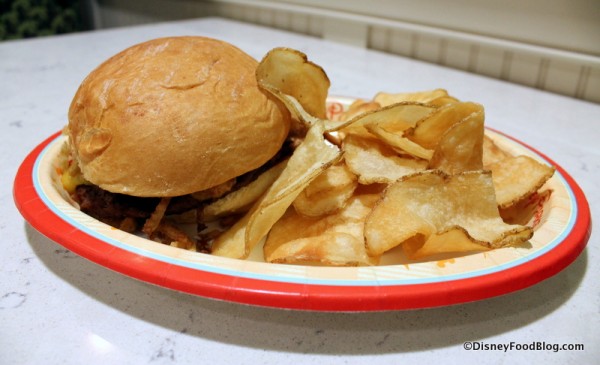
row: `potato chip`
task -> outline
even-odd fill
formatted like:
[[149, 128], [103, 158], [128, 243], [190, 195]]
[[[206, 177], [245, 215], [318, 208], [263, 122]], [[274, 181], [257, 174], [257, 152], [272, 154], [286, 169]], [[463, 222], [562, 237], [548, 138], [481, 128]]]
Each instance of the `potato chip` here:
[[402, 245], [402, 250], [407, 257], [413, 260], [420, 259], [425, 257], [450, 253], [455, 254], [461, 254], [485, 251], [491, 249], [484, 245], [474, 242], [466, 230], [459, 226], [456, 226], [446, 231], [431, 235], [427, 237], [422, 234], [418, 234], [406, 240]]
[[359, 115], [348, 121], [331, 122], [326, 130], [333, 131], [340, 130], [345, 133], [349, 133], [365, 135], [370, 134], [365, 130], [365, 126], [372, 124], [380, 125], [394, 132], [402, 131], [414, 126], [422, 119], [436, 110], [434, 106], [413, 102], [403, 102], [367, 112]]
[[484, 127], [484, 121], [480, 113], [474, 113], [449, 128], [444, 134], [438, 144], [429, 163], [429, 169], [439, 169], [449, 174], [453, 174], [466, 171], [482, 170], [483, 166], [482, 162]]
[[504, 159], [487, 167], [492, 171], [493, 182], [496, 192], [497, 203], [500, 208], [506, 208], [515, 204], [533, 194], [545, 184], [548, 179], [554, 174], [555, 168], [541, 163], [528, 156], [517, 156]]
[[304, 110], [312, 116], [322, 119], [326, 119], [326, 100], [330, 86], [330, 82], [324, 70], [319, 66], [309, 61], [306, 55], [299, 51], [289, 48], [275, 48], [266, 54], [257, 67], [256, 75], [259, 86], [278, 91], [282, 94], [288, 95], [297, 100]]
[[293, 202], [293, 206], [299, 214], [312, 217], [317, 217], [332, 213], [343, 207], [348, 199], [351, 197], [358, 184], [356, 176], [343, 163], [337, 165], [331, 166], [311, 182], [300, 194]]
[[448, 104], [459, 102], [460, 100], [454, 97], [450, 96], [443, 96], [427, 102], [427, 104], [439, 107], [444, 106]]
[[[254, 196], [264, 193], [241, 219], [214, 242], [213, 254], [244, 259], [266, 235], [263, 251], [266, 262], [330, 265], [375, 265], [383, 253], [397, 246], [411, 260], [439, 254], [461, 254], [522, 244], [530, 238], [544, 202], [551, 193], [538, 191], [552, 174], [553, 168], [532, 165], [529, 161], [515, 160], [485, 135], [483, 106], [473, 102], [461, 102], [443, 89], [397, 94], [379, 93], [371, 100], [356, 100], [341, 114], [337, 108], [331, 120], [327, 120], [325, 103], [330, 83], [325, 72], [299, 51], [278, 47], [267, 54], [260, 63], [256, 73], [259, 86], [283, 103], [296, 122], [291, 131], [301, 142], [281, 174], [265, 192], [265, 184], [252, 190]], [[205, 209], [205, 215], [218, 217], [221, 213], [211, 211], [221, 205], [249, 206], [236, 200], [229, 202], [224, 198]], [[525, 168], [534, 168], [533, 179], [522, 181], [515, 175], [523, 177]], [[240, 210], [219, 208], [225, 213]]]
[[419, 121], [416, 125], [405, 132], [404, 136], [427, 149], [434, 150], [445, 132], [453, 125], [459, 122], [472, 114], [476, 113], [482, 118], [484, 118], [484, 113], [483, 106], [479, 104], [470, 102], [456, 102], [439, 108], [429, 116]]
[[378, 259], [367, 256], [364, 241], [364, 220], [371, 210], [375, 203], [379, 198], [379, 194], [365, 194], [351, 197], [345, 207], [332, 214], [317, 218], [300, 215], [293, 209], [289, 209], [285, 214], [272, 228], [263, 247], [266, 262], [304, 263], [308, 262], [335, 265], [373, 265]]
[[373, 137], [366, 137], [350, 134], [345, 137], [343, 143], [344, 157], [346, 164], [351, 171], [358, 176], [358, 180], [360, 184], [386, 183], [391, 183], [404, 176], [423, 170], [427, 167], [427, 161], [408, 157], [400, 156], [391, 148]]
[[378, 137], [378, 139], [384, 142], [395, 150], [401, 154], [408, 154], [415, 157], [428, 160], [433, 156], [433, 150], [426, 149], [409, 139], [404, 137], [399, 133], [393, 133], [376, 124], [368, 124], [366, 127], [369, 132]]
[[243, 213], [249, 210], [252, 204], [265, 193], [281, 173], [287, 164], [287, 159], [264, 172], [257, 178], [249, 184], [228, 194], [204, 207], [203, 212], [203, 218], [207, 221], [211, 221], [223, 216]]
[[544, 208], [545, 204], [551, 196], [553, 190], [543, 190], [530, 195], [525, 199], [521, 200], [515, 204], [505, 208], [500, 208], [500, 214], [505, 223], [526, 225], [534, 228], [538, 226], [544, 217], [545, 210]]
[[287, 242], [277, 247], [268, 257], [267, 261], [273, 263], [300, 264], [322, 264], [330, 266], [359, 266], [372, 265], [372, 260], [367, 254], [364, 246], [364, 242], [349, 234], [341, 232], [328, 232], [321, 235], [308, 238], [302, 238]]
[[483, 145], [482, 162], [484, 167], [487, 168], [487, 166], [500, 161], [511, 156], [509, 153], [503, 150], [498, 146], [495, 143], [488, 135], [484, 135]]
[[374, 102], [378, 103], [382, 106], [385, 106], [406, 101], [413, 101], [428, 104], [439, 106], [458, 101], [456, 98], [451, 97], [445, 89], [433, 89], [435, 90], [417, 92], [397, 93], [391, 93], [381, 92], [377, 93], [373, 99]]
[[212, 244], [210, 251], [213, 255], [233, 258], [242, 259], [247, 258], [253, 248], [246, 245], [245, 235], [246, 233], [246, 228], [251, 216], [251, 212], [248, 212], [232, 226], [216, 238]]
[[221, 256], [240, 258], [245, 258], [260, 240], [265, 237], [273, 225], [285, 212], [295, 199], [318, 175], [341, 159], [341, 151], [334, 145], [327, 142], [324, 137], [324, 123], [317, 123], [310, 128], [304, 140], [295, 150], [284, 169], [277, 179], [264, 195], [256, 202], [248, 213], [225, 233], [215, 240], [212, 249], [213, 254]]
[[377, 110], [382, 107], [379, 103], [371, 101], [367, 101], [362, 99], [357, 99], [349, 105], [347, 110], [341, 113], [336, 115], [331, 119], [335, 121], [349, 121], [354, 118], [365, 113]]
[[[302, 130], [306, 131], [312, 125], [325, 120], [314, 116], [305, 110], [302, 104], [293, 96], [286, 94], [275, 88], [269, 85], [263, 85], [264, 89], [269, 92], [283, 103], [292, 116], [294, 121], [300, 122], [301, 123], [292, 124], [291, 129], [291, 133]], [[295, 133], [299, 135], [304, 135], [305, 133]]]
[[478, 171], [466, 172], [454, 175], [448, 175], [438, 170], [430, 170], [404, 177], [387, 188], [383, 196], [366, 219], [365, 226], [365, 235], [368, 254], [372, 256], [377, 256], [401, 244], [408, 257], [414, 259], [433, 254], [453, 252], [459, 253], [476, 249], [484, 250], [520, 244], [528, 240], [534, 234], [530, 227], [506, 224], [499, 215], [491, 173], [487, 171]]
[[382, 195], [386, 188], [387, 188], [388, 184], [384, 183], [374, 183], [370, 184], [359, 184], [355, 190], [354, 194], [356, 195], [373, 194], [377, 194]]

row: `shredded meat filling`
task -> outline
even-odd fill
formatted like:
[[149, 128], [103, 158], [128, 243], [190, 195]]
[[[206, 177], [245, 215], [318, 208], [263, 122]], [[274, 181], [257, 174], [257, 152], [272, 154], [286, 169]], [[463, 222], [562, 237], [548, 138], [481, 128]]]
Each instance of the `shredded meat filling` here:
[[[135, 197], [122, 194], [112, 193], [102, 189], [94, 185], [83, 184], [76, 187], [73, 198], [80, 206], [81, 211], [100, 220], [117, 220], [126, 218], [147, 219], [154, 211], [161, 198], [153, 198]], [[180, 214], [190, 210], [195, 209], [201, 206], [202, 202], [195, 199], [189, 195], [172, 198], [165, 212], [166, 215]]]
[[[80, 206], [81, 211], [103, 222], [130, 232], [136, 231], [143, 227], [149, 238], [168, 244], [176, 240], [178, 247], [190, 248], [191, 244], [189, 238], [170, 223], [165, 221], [163, 217], [182, 214], [194, 210], [197, 214], [197, 227], [196, 248], [202, 252], [210, 252], [210, 242], [218, 235], [217, 231], [205, 232], [207, 227], [201, 213], [205, 205], [232, 191], [239, 189], [253, 181], [261, 174], [290, 155], [295, 147], [295, 142], [290, 138], [272, 159], [259, 168], [218, 186], [198, 193], [168, 198], [135, 197], [106, 191], [95, 185], [82, 184], [76, 187], [72, 197]], [[232, 223], [226, 219], [222, 225], [226, 226]], [[240, 217], [230, 217], [235, 220]]]

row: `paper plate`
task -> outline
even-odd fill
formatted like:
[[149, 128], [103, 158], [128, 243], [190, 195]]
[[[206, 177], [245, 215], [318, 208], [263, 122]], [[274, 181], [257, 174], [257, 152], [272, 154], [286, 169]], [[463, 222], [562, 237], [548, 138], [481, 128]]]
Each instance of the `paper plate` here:
[[[586, 246], [591, 230], [590, 210], [584, 194], [572, 178], [549, 158], [518, 141], [495, 131], [485, 131], [498, 145], [516, 154], [525, 154], [556, 167], [556, 173], [545, 186], [554, 191], [545, 205], [529, 247], [506, 248], [444, 260], [421, 262], [409, 262], [371, 267], [325, 267], [263, 263], [258, 260], [237, 260], [177, 249], [117, 230], [84, 214], [72, 206], [55, 186], [53, 163], [65, 138], [58, 133], [49, 137], [30, 153], [19, 168], [14, 185], [14, 200], [23, 217], [38, 231], [71, 251], [100, 265], [136, 279], [186, 293], [245, 304], [291, 309], [327, 311], [375, 311], [423, 308], [450, 305], [485, 299], [523, 289], [554, 275], [573, 262]], [[336, 98], [329, 103], [329, 111], [334, 113], [343, 109], [352, 99]]]

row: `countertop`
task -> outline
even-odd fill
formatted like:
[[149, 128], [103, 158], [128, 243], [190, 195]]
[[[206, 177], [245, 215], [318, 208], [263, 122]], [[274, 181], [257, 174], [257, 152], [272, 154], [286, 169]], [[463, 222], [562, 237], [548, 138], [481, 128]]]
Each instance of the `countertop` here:
[[[577, 181], [589, 201], [593, 220], [600, 218], [600, 194], [596, 184], [600, 179], [600, 105], [582, 101], [426, 63], [295, 34], [217, 18], [165, 23], [0, 43], [0, 163], [2, 182], [0, 194], [0, 239], [2, 243], [0, 293], [0, 364], [234, 364], [241, 363], [264, 364], [290, 363], [299, 364], [413, 364], [437, 361], [466, 364], [543, 363], [547, 364], [592, 363], [600, 357], [600, 274], [598, 237], [593, 233], [584, 252], [566, 269], [539, 284], [514, 293], [477, 302], [430, 309], [365, 313], [330, 313], [281, 310], [230, 303], [180, 293], [123, 276], [65, 250], [26, 223], [13, 203], [13, 181], [20, 163], [33, 148], [65, 125], [69, 103], [82, 79], [102, 61], [130, 45], [153, 38], [171, 35], [205, 35], [231, 42], [258, 59], [275, 46], [287, 46], [301, 50], [327, 71], [331, 81], [330, 94], [369, 98], [379, 91], [398, 92], [444, 88], [459, 99], [479, 102], [486, 107], [486, 125], [511, 135], [548, 155]], [[527, 344], [541, 341], [550, 344], [584, 344], [584, 351], [520, 350], [464, 350], [463, 343], [468, 341], [490, 344]]]

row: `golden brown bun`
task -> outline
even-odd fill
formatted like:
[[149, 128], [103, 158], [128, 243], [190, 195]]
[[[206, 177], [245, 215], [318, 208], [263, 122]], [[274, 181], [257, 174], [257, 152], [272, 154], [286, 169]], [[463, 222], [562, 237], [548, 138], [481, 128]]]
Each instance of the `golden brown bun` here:
[[129, 48], [107, 60], [91, 73], [80, 86], [70, 106], [68, 132], [73, 152], [79, 163], [85, 179], [108, 191], [137, 196], [178, 196], [210, 188], [261, 166], [279, 150], [289, 131], [289, 114], [257, 87], [255, 75], [257, 61], [234, 46], [218, 40], [200, 37], [172, 37], [152, 40]]

